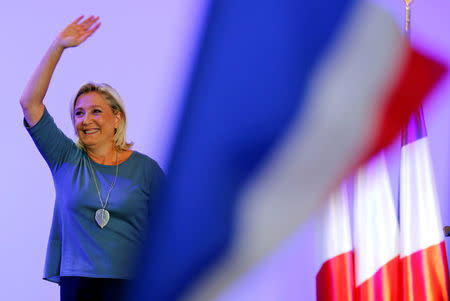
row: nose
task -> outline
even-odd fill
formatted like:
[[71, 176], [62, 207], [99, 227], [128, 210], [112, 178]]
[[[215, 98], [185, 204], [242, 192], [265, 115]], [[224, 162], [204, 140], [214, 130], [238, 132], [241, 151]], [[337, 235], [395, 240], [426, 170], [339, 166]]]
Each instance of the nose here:
[[92, 118], [91, 114], [87, 113], [83, 116], [82, 123], [84, 125], [89, 124], [91, 122]]

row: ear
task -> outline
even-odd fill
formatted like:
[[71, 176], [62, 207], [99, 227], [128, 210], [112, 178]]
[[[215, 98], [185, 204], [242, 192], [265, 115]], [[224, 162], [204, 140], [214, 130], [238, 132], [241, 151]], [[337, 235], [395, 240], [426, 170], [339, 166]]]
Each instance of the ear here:
[[117, 112], [119, 113], [115, 114], [115, 119], [114, 126], [116, 129], [119, 125], [122, 118], [122, 112]]

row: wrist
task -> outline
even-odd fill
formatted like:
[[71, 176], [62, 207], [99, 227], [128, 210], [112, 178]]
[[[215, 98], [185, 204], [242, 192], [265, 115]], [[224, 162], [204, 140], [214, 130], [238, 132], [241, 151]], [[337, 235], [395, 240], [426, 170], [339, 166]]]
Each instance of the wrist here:
[[64, 50], [66, 47], [63, 42], [58, 35], [53, 42], [52, 41], [51, 48], [53, 48], [55, 50], [60, 51]]

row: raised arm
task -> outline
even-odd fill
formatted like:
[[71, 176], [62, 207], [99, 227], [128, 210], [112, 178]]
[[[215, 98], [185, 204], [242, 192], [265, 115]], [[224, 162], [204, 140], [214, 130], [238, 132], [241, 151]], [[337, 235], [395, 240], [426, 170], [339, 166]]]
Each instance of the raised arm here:
[[43, 100], [46, 94], [54, 70], [64, 50], [69, 47], [75, 47], [83, 42], [98, 29], [100, 25], [99, 18], [91, 16], [83, 21], [83, 16], [81, 16], [70, 24], [60, 33], [57, 36], [47, 51], [28, 83], [21, 97], [20, 101], [24, 114], [25, 119], [30, 126], [34, 126], [39, 121], [43, 114], [44, 110]]

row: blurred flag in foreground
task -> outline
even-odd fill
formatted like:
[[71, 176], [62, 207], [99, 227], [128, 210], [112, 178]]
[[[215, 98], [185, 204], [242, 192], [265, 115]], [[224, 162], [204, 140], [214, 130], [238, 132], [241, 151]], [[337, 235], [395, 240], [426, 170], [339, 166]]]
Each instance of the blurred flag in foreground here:
[[356, 0], [316, 1], [243, 0], [211, 0], [206, 26], [187, 94], [169, 166], [168, 187], [161, 202], [153, 209], [148, 240], [130, 300], [210, 300], [220, 295], [224, 289], [262, 259], [300, 225], [316, 206], [345, 175], [396, 137], [402, 124], [422, 101], [444, 70], [442, 66], [411, 49], [403, 40], [395, 22], [387, 15], [370, 4]]
[[318, 301], [353, 301], [355, 288], [353, 260], [353, 248], [350, 221], [350, 216], [348, 206], [349, 201], [346, 182], [339, 187], [339, 188], [328, 200], [321, 209], [316, 220], [317, 227], [316, 238], [318, 242], [317, 253], [318, 251], [319, 269], [316, 278], [316, 295]]
[[400, 190], [400, 214], [401, 236], [401, 258], [403, 285], [403, 300], [437, 300], [449, 300], [449, 275], [439, 204], [435, 187], [431, 159], [428, 147], [428, 140], [422, 110], [420, 109], [413, 117], [409, 123], [407, 130], [402, 136]]
[[356, 295], [356, 301], [399, 301], [399, 226], [387, 168], [383, 151], [363, 166], [359, 170], [356, 177], [354, 203], [354, 232]]

